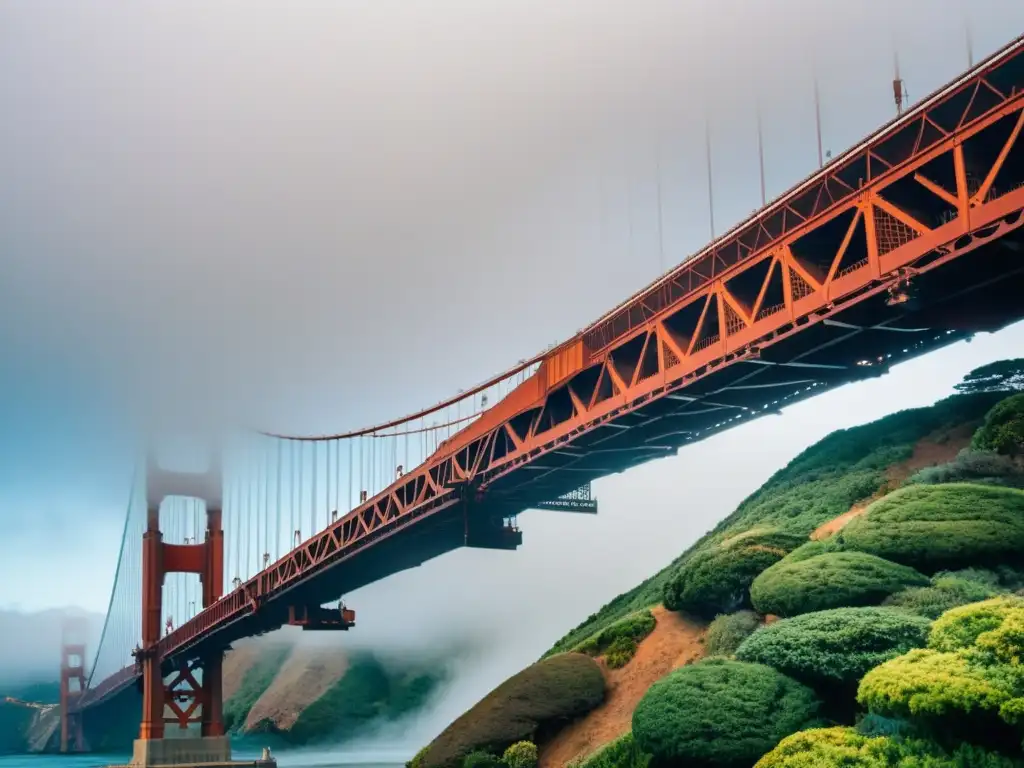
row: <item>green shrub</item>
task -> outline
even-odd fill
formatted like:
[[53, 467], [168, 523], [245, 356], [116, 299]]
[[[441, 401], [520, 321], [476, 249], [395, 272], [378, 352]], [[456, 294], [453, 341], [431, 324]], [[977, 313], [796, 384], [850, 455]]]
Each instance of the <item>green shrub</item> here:
[[788, 736], [756, 763], [754, 768], [1012, 768], [1016, 765], [1014, 761], [996, 754], [965, 745], [948, 754], [933, 742], [920, 739], [901, 739], [882, 736], [868, 737], [847, 728], [823, 728], [807, 730]]
[[929, 634], [928, 647], [940, 651], [949, 652], [968, 649], [976, 645], [981, 634], [997, 631], [1011, 615], [1024, 612], [1024, 598], [1013, 596], [1004, 596], [952, 609], [935, 621]]
[[845, 546], [911, 566], [931, 570], [983, 563], [1013, 562], [1024, 547], [1024, 490], [971, 484], [950, 484], [937, 486], [917, 485], [905, 487], [872, 504], [864, 515], [850, 522], [842, 531]]
[[1024, 675], [1020, 662], [1024, 654], [1024, 598], [1002, 597], [950, 610], [935, 622], [929, 636], [929, 648], [915, 650], [871, 670], [862, 680], [858, 692], [858, 701], [873, 712], [891, 717], [916, 719], [934, 727], [937, 733], [956, 733], [962, 738], [970, 740], [982, 737], [993, 743], [1004, 743], [1008, 737], [1019, 745], [1020, 735], [1015, 731], [1024, 719]]
[[422, 747], [412, 759], [405, 764], [405, 768], [421, 768], [423, 763], [423, 758], [429, 747]]
[[465, 756], [462, 762], [462, 768], [502, 768], [503, 764], [501, 760], [496, 756], [486, 751], [473, 751]]
[[1004, 687], [987, 678], [983, 670], [970, 664], [963, 654], [941, 652], [929, 649], [915, 649], [868, 672], [861, 681], [858, 691], [858, 702], [874, 712], [895, 717], [923, 717], [932, 718], [976, 712], [998, 713], [1000, 707], [1012, 697]]
[[926, 485], [964, 482], [1003, 485], [1020, 488], [1024, 483], [1024, 474], [1013, 460], [992, 451], [980, 451], [964, 448], [953, 461], [936, 466], [923, 468], [906, 480], [905, 485], [921, 484]]
[[784, 561], [789, 563], [802, 561], [822, 554], [843, 551], [842, 536], [834, 535], [830, 537], [822, 540], [811, 540], [796, 548], [785, 557]]
[[708, 618], [718, 614], [733, 611], [747, 604], [749, 587], [756, 576], [805, 541], [806, 537], [770, 529], [749, 531], [696, 554], [680, 567], [665, 585], [664, 604], [669, 610], [686, 611]]
[[652, 685], [635, 709], [633, 716], [633, 734], [638, 746], [660, 763], [729, 766], [750, 765], [785, 736], [801, 728], [815, 717], [819, 703], [812, 690], [767, 666], [719, 659], [711, 659], [681, 668]]
[[994, 406], [986, 416], [984, 424], [977, 430], [972, 439], [972, 448], [979, 450], [990, 450], [1002, 455], [1016, 456], [1024, 452], [1024, 392], [1006, 398]]
[[627, 616], [615, 622], [586, 639], [572, 650], [593, 656], [597, 656], [607, 653], [619, 640], [631, 640], [636, 646], [654, 630], [657, 622], [650, 610], [642, 610]]
[[609, 647], [605, 655], [605, 662], [610, 669], [617, 669], [626, 665], [636, 654], [638, 647], [636, 641], [629, 637], [622, 636], [616, 639]]
[[752, 611], [745, 610], [730, 614], [724, 614], [715, 618], [708, 627], [705, 636], [705, 655], [709, 657], [716, 656], [729, 656], [733, 654], [743, 641], [760, 626], [761, 621], [757, 614]]
[[763, 614], [773, 614], [785, 617], [837, 607], [870, 605], [877, 604], [890, 595], [907, 587], [928, 584], [928, 579], [913, 569], [871, 555], [858, 552], [832, 552], [793, 562], [780, 562], [768, 569], [755, 580], [751, 588], [751, 596], [755, 609]]
[[538, 761], [538, 751], [536, 746], [533, 742], [527, 741], [521, 741], [513, 744], [506, 749], [501, 762], [508, 768], [536, 768]]
[[575, 761], [569, 764], [569, 768], [648, 768], [651, 761], [651, 756], [640, 749], [630, 732], [608, 744], [592, 755], [584, 759]]
[[891, 596], [884, 601], [884, 605], [906, 609], [921, 616], [933, 619], [938, 617], [949, 609], [987, 599], [997, 594], [997, 590], [981, 582], [952, 575], [948, 573], [935, 575], [930, 586], [908, 588]]
[[539, 727], [570, 720], [590, 711], [603, 701], [605, 684], [601, 669], [594, 660], [584, 654], [568, 653], [550, 657], [530, 666], [508, 679], [447, 727], [429, 746], [423, 757], [423, 768], [457, 765], [465, 755], [475, 750], [503, 750], [515, 742], [533, 739]]
[[810, 685], [855, 684], [870, 669], [915, 647], [926, 645], [930, 623], [927, 619], [893, 608], [857, 608], [841, 608], [805, 614], [776, 622], [757, 631], [743, 642], [736, 654], [738, 660], [765, 664]]

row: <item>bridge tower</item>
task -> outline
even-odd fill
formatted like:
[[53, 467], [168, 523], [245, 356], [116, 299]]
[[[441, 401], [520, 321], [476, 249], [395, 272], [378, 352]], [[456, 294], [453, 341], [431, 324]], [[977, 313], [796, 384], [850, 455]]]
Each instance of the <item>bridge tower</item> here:
[[64, 617], [62, 625], [60, 693], [60, 749], [61, 753], [86, 751], [87, 747], [84, 737], [81, 712], [72, 712], [71, 705], [74, 699], [86, 691], [87, 677], [85, 670], [85, 655], [87, 623], [83, 617]]
[[[204, 763], [225, 764], [231, 761], [230, 742], [224, 731], [222, 700], [222, 667], [224, 648], [206, 648], [196, 658], [180, 663], [166, 683], [164, 663], [160, 650], [163, 588], [166, 575], [173, 573], [193, 573], [199, 576], [202, 586], [202, 607], [206, 608], [222, 598], [224, 567], [222, 516], [222, 476], [219, 455], [215, 455], [205, 473], [176, 472], [161, 468], [152, 452], [148, 455], [146, 479], [147, 518], [142, 551], [142, 645], [134, 652], [142, 673], [143, 702], [140, 730], [133, 751], [132, 766], [180, 765]], [[169, 496], [194, 498], [206, 503], [206, 529], [203, 541], [194, 543], [164, 543], [160, 525], [160, 504]], [[165, 725], [172, 724], [184, 731], [193, 723], [200, 723], [200, 736], [165, 739]]]

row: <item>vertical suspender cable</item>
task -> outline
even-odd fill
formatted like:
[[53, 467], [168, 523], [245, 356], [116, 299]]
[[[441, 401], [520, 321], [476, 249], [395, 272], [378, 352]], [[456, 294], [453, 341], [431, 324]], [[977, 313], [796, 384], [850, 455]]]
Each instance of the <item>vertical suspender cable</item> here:
[[297, 455], [299, 443], [292, 441], [291, 462], [291, 479], [289, 491], [290, 501], [290, 527], [288, 535], [289, 545], [289, 551], [293, 548], [295, 543], [294, 540], [296, 504], [297, 474]]
[[311, 442], [312, 468], [311, 472], [312, 478], [310, 493], [310, 501], [311, 505], [310, 512], [310, 521], [311, 523], [309, 537], [313, 536], [317, 532], [316, 523], [316, 507], [318, 458], [317, 453], [318, 442]]
[[346, 441], [348, 450], [348, 502], [346, 506], [346, 512], [350, 511], [354, 506], [353, 501], [353, 450], [354, 444], [351, 438]]
[[282, 555], [280, 544], [280, 540], [282, 495], [282, 477], [283, 455], [283, 441], [277, 440], [276, 490], [276, 515], [275, 538], [275, 551], [274, 555], [275, 559], [279, 559]]
[[340, 455], [342, 444], [338, 439], [335, 443], [335, 487], [334, 510], [340, 514], [341, 510], [340, 497], [341, 473], [341, 462]]
[[244, 546], [245, 558], [245, 574], [244, 578], [248, 579], [252, 574], [250, 570], [251, 554], [252, 550], [251, 543], [252, 498], [252, 491], [251, 462], [251, 455], [247, 454], [246, 490], [245, 531], [245, 542]]

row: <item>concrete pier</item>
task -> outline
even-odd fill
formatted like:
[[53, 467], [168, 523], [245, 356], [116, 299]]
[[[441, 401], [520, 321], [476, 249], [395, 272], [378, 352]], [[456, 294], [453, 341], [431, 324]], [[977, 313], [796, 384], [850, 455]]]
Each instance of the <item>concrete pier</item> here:
[[270, 750], [265, 748], [260, 759], [244, 761], [232, 759], [230, 740], [227, 736], [206, 737], [195, 737], [152, 739], [138, 739], [134, 741], [132, 761], [126, 766], [112, 766], [108, 768], [277, 768], [276, 759], [271, 755]]

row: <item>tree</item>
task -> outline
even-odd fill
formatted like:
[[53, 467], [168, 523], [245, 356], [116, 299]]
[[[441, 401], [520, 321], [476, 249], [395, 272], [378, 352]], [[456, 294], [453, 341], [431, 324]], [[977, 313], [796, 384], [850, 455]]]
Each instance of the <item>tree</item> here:
[[978, 450], [987, 450], [1011, 457], [1024, 453], [1024, 392], [1006, 398], [993, 407], [987, 415], [985, 421], [972, 438], [972, 447]]
[[958, 392], [964, 394], [980, 392], [1024, 392], [1024, 358], [997, 361], [972, 370], [953, 388]]
[[815, 719], [820, 703], [812, 690], [767, 666], [717, 659], [710, 659], [680, 668], [653, 684], [634, 710], [632, 721], [633, 736], [642, 752], [652, 755], [657, 765], [694, 765], [727, 768], [749, 766], [786, 736], [806, 726]]

